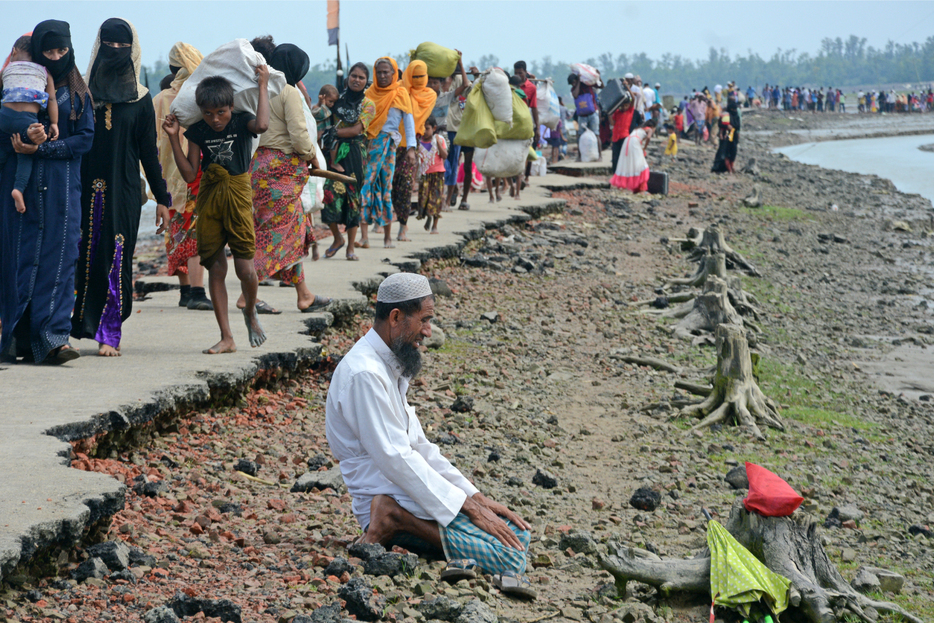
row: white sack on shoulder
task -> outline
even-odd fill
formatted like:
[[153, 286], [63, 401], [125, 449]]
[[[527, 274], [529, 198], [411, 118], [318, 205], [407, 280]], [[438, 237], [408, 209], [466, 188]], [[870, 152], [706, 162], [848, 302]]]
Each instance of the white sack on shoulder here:
[[[246, 39], [236, 39], [221, 46], [204, 58], [188, 80], [184, 84], [170, 108], [170, 112], [176, 116], [183, 127], [187, 128], [203, 118], [195, 100], [195, 94], [198, 84], [207, 77], [222, 76], [231, 82], [234, 90], [234, 112], [249, 112], [255, 115], [258, 104], [259, 90], [255, 72], [257, 66], [266, 64], [264, 57], [253, 49]], [[284, 73], [269, 67], [268, 95], [270, 100], [279, 94], [286, 84]]]
[[498, 68], [492, 68], [483, 78], [481, 85], [483, 96], [495, 120], [506, 123], [511, 126], [513, 121], [513, 110], [512, 89], [504, 72]]
[[553, 87], [553, 83], [550, 79], [537, 82], [537, 96], [539, 116], [539, 122], [552, 130], [556, 129], [561, 121], [560, 106], [558, 96]]

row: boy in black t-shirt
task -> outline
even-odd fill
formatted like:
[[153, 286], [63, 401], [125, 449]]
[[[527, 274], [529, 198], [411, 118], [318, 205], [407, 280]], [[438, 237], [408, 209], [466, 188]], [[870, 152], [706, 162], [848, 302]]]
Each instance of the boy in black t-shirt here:
[[207, 354], [231, 353], [237, 350], [228, 319], [228, 297], [225, 284], [227, 272], [226, 245], [230, 246], [246, 305], [243, 312], [251, 346], [256, 348], [267, 339], [256, 313], [258, 279], [254, 268], [255, 234], [253, 223], [250, 167], [253, 137], [267, 130], [269, 118], [268, 85], [269, 71], [267, 66], [261, 65], [255, 68], [259, 87], [257, 114], [232, 112], [234, 96], [233, 88], [229, 81], [219, 76], [205, 78], [196, 88], [196, 102], [202, 112], [203, 119], [194, 124], [184, 133], [191, 146], [187, 155], [182, 151], [179, 140], [179, 123], [175, 115], [168, 115], [162, 125], [169, 137], [178, 169], [187, 183], [195, 181], [199, 165], [202, 173], [196, 207], [196, 227], [198, 250], [202, 265], [208, 268], [210, 293], [221, 334], [221, 341], [203, 352]]

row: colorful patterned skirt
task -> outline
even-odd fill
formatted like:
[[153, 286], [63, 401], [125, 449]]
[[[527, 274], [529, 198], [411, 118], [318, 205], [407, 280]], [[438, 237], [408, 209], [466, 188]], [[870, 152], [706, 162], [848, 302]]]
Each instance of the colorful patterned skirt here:
[[426, 216], [435, 217], [439, 217], [443, 206], [445, 182], [445, 172], [425, 173], [420, 180], [418, 198], [418, 218], [422, 218]]
[[395, 209], [397, 221], [405, 226], [411, 211], [411, 201], [417, 166], [406, 159], [407, 147], [399, 147], [396, 152], [396, 164], [392, 190], [392, 203]]
[[392, 184], [395, 171], [396, 151], [391, 137], [388, 133], [380, 132], [375, 138], [371, 140], [369, 146], [365, 180], [361, 194], [361, 200], [364, 211], [364, 219], [366, 223], [385, 226], [391, 223], [393, 219]]
[[196, 220], [195, 208], [197, 201], [197, 191], [200, 180], [200, 169], [197, 180], [188, 186], [186, 205], [182, 210], [170, 210], [170, 216], [169, 227], [165, 234], [165, 243], [168, 260], [168, 275], [188, 274], [187, 264], [190, 259], [198, 256], [195, 224]]
[[[324, 206], [321, 212], [321, 221], [326, 224], [344, 225], [347, 229], [359, 226], [360, 221], [361, 183], [347, 184], [327, 179], [324, 186]], [[341, 138], [341, 144], [346, 144], [348, 148], [344, 157], [338, 156], [337, 163], [341, 165], [346, 175], [354, 177], [358, 180], [364, 180], [364, 158], [366, 154], [366, 144], [365, 135], [360, 135], [349, 140]]]
[[259, 281], [276, 276], [281, 280], [295, 285], [304, 281], [302, 259], [307, 255], [310, 242], [307, 235], [309, 227], [301, 202], [301, 192], [308, 179], [307, 164], [296, 155], [260, 146], [253, 159], [251, 169], [253, 196], [254, 225], [256, 234], [256, 253], [254, 257], [254, 265]]

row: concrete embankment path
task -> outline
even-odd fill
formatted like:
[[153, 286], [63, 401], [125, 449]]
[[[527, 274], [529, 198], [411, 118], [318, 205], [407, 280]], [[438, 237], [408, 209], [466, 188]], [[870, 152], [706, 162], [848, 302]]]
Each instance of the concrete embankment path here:
[[[322, 258], [328, 242], [321, 247], [322, 260], [304, 264], [311, 291], [335, 299], [331, 307], [321, 314], [303, 314], [297, 310], [294, 288], [260, 287], [260, 297], [284, 313], [260, 316], [269, 338], [260, 348], [250, 349], [240, 312], [233, 307], [240, 289], [231, 267], [229, 273], [230, 317], [239, 353], [209, 357], [200, 351], [216, 343], [219, 335], [213, 314], [178, 308], [178, 290], [151, 292], [145, 300], [134, 302], [132, 317], [123, 325], [122, 358], [97, 358], [97, 344], [89, 341], [75, 342], [83, 357], [64, 366], [0, 365], [0, 581], [43, 551], [74, 545], [91, 525], [123, 508], [125, 486], [109, 476], [70, 468], [72, 448], [68, 442], [110, 431], [126, 430], [180, 407], [204, 404], [213, 390], [237, 387], [249, 382], [262, 368], [288, 367], [320, 358], [322, 349], [314, 337], [337, 317], [366, 309], [367, 300], [363, 293], [372, 290], [386, 275], [403, 270], [416, 271], [423, 259], [455, 256], [463, 245], [487, 229], [561, 210], [565, 201], [550, 198], [551, 191], [607, 185], [603, 180], [556, 175], [534, 178], [518, 202], [505, 197], [501, 203], [489, 204], [486, 193], [471, 195], [471, 211], [444, 212], [439, 235], [429, 235], [413, 217], [410, 222], [410, 242], [395, 242], [396, 249], [382, 249], [382, 234], [370, 234], [371, 248], [358, 250], [359, 262], [345, 261], [343, 248], [331, 259]], [[154, 278], [146, 282], [178, 283], [176, 279]]]

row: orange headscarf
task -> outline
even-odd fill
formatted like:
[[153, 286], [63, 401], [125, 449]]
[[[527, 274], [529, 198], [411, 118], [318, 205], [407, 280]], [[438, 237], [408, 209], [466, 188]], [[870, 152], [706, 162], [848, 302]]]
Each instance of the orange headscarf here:
[[[386, 121], [390, 108], [399, 108], [404, 113], [413, 113], [411, 100], [408, 92], [398, 80], [398, 66], [394, 59], [387, 57], [380, 57], [374, 65], [374, 81], [366, 91], [366, 95], [375, 105], [376, 113], [374, 118], [370, 123], [367, 130], [367, 136], [371, 139], [376, 138]], [[376, 65], [383, 60], [388, 61], [392, 68], [392, 80], [389, 86], [383, 88], [378, 86], [376, 78]]]
[[[425, 123], [435, 106], [437, 95], [434, 90], [427, 87], [428, 78], [426, 62], [420, 60], [416, 60], [409, 63], [403, 75], [403, 84], [408, 91], [412, 102], [416, 136], [423, 135], [425, 128]], [[401, 146], [405, 146], [404, 135]]]

